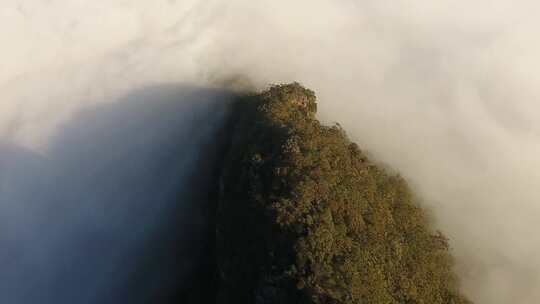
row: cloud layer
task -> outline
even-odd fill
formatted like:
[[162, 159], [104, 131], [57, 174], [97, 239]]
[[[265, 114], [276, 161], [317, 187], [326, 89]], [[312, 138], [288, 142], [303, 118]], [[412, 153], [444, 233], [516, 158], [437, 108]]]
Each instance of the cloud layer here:
[[[276, 82], [299, 81], [318, 92], [321, 119], [328, 122], [339, 121], [355, 140], [375, 158], [396, 168], [410, 181], [425, 205], [431, 209], [438, 226], [450, 236], [465, 291], [478, 303], [536, 303], [540, 297], [540, 243], [534, 233], [540, 210], [537, 187], [540, 183], [540, 121], [538, 80], [540, 41], [537, 34], [539, 3], [523, 0], [511, 3], [502, 0], [446, 1], [429, 2], [421, 0], [405, 1], [279, 1], [123, 1], [9, 0], [0, 6], [0, 36], [4, 38], [0, 76], [0, 136], [7, 142], [30, 153], [28, 157], [12, 148], [2, 150], [0, 158], [1, 220], [13, 213], [38, 212], [29, 207], [31, 189], [45, 187], [46, 191], [63, 194], [65, 190], [52, 191], [39, 172], [61, 170], [65, 176], [78, 176], [65, 167], [85, 166], [84, 160], [58, 152], [81, 144], [55, 141], [86, 108], [107, 104], [121, 104], [125, 95], [140, 88], [163, 83], [178, 82], [207, 87], [236, 80], [246, 80], [260, 88]], [[143, 137], [143, 146], [159, 151], [175, 140], [164, 125], [151, 137]], [[115, 157], [100, 157], [102, 152], [110, 150], [102, 141], [89, 141], [92, 156], [114, 164], [125, 151], [113, 145]], [[193, 107], [176, 108], [179, 129], [190, 128], [186, 118], [192, 115]], [[35, 235], [34, 218], [16, 227]], [[103, 171], [93, 173], [94, 180], [115, 170], [105, 165]], [[113, 117], [104, 130], [116, 130], [114, 121], [126, 119]], [[85, 193], [94, 193], [95, 189], [83, 183]], [[113, 175], [116, 182], [123, 182], [123, 174]], [[119, 139], [132, 136], [113, 132]], [[171, 141], [152, 141], [155, 136]], [[144, 119], [151, 130], [153, 121]]]

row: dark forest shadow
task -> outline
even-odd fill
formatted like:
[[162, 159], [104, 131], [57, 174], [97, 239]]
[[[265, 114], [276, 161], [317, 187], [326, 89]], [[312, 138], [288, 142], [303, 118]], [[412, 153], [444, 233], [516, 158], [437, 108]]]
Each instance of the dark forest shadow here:
[[41, 156], [8, 143], [0, 144], [0, 263], [4, 268], [0, 274], [0, 303], [49, 303], [201, 303], [209, 293], [213, 268], [212, 246], [214, 233], [211, 215], [217, 159], [220, 155], [221, 130], [232, 94], [227, 91], [176, 85], [159, 85], [133, 91], [117, 102], [100, 104], [82, 110], [55, 136], [46, 155]]

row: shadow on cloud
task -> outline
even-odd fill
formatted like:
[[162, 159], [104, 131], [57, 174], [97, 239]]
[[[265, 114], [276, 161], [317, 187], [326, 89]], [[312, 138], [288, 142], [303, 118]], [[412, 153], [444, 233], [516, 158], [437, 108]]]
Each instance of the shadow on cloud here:
[[132, 91], [120, 100], [87, 107], [61, 128], [52, 140], [47, 153], [40, 155], [8, 142], [0, 143], [0, 264], [4, 265], [0, 275], [0, 303], [44, 303], [145, 303], [202, 302], [208, 293], [201, 290], [202, 283], [207, 291], [213, 275], [212, 264], [213, 229], [211, 219], [214, 174], [219, 156], [221, 128], [225, 120], [230, 92], [182, 85], [158, 85]]

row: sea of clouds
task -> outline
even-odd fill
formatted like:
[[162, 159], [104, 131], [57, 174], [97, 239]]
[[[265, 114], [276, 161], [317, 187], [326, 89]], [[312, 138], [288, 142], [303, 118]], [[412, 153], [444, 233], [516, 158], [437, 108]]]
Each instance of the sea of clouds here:
[[[339, 122], [372, 158], [398, 169], [433, 215], [435, 225], [449, 236], [464, 291], [477, 303], [536, 303], [540, 298], [540, 240], [536, 233], [540, 211], [540, 56], [540, 5], [537, 1], [467, 0], [450, 1], [312, 0], [285, 1], [163, 0], [4, 0], [0, 5], [0, 260], [0, 303], [102, 303], [101, 299], [118, 291], [137, 261], [121, 263], [137, 257], [163, 221], [178, 207], [178, 198], [183, 196], [180, 214], [185, 214], [184, 230], [196, 233], [201, 226], [200, 213], [193, 203], [194, 188], [190, 186], [200, 155], [221, 125], [229, 94], [225, 91], [231, 83], [247, 83], [261, 90], [273, 83], [298, 81], [317, 92], [320, 118], [328, 123]], [[116, 296], [116, 304], [129, 301]], [[191, 244], [184, 253], [190, 257]]]

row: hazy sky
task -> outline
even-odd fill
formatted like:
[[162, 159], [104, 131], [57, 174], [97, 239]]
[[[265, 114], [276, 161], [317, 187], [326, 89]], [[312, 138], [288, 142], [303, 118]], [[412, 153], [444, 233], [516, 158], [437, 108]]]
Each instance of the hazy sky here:
[[[450, 236], [464, 290], [478, 303], [537, 303], [540, 298], [540, 240], [535, 233], [540, 212], [540, 92], [540, 57], [540, 4], [536, 1], [471, 0], [467, 1], [381, 0], [214, 1], [74, 0], [4, 0], [0, 6], [0, 36], [2, 43], [0, 67], [0, 135], [2, 141], [35, 154], [11, 166], [22, 180], [37, 180], [37, 169], [28, 170], [27, 162], [47, 164], [60, 171], [68, 161], [57, 149], [67, 151], [69, 143], [58, 144], [54, 139], [71, 127], [88, 108], [126, 102], [125, 96], [141, 88], [169, 83], [180, 83], [200, 87], [217, 86], [232, 79], [244, 79], [263, 89], [269, 84], [296, 80], [315, 90], [319, 98], [319, 116], [328, 123], [339, 121], [354, 139], [377, 160], [391, 165], [402, 173], [433, 213], [438, 227]], [[0, 152], [0, 211], [7, 215], [17, 203], [22, 212], [33, 212], [32, 206], [24, 199], [31, 186], [6, 181], [7, 152]], [[190, 128], [185, 117], [191, 117], [194, 108], [180, 107], [175, 125]], [[147, 140], [149, 151], [160, 150], [164, 142]], [[96, 152], [110, 149], [96, 140]], [[94, 180], [109, 172], [95, 172]], [[108, 127], [115, 130], [114, 115]], [[152, 121], [145, 119], [145, 126], [152, 127]], [[95, 156], [102, 163], [111, 159]], [[167, 126], [156, 122], [165, 133]]]

